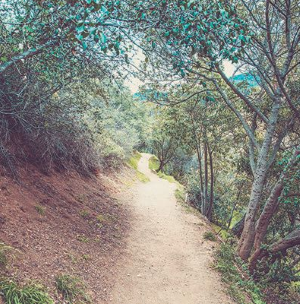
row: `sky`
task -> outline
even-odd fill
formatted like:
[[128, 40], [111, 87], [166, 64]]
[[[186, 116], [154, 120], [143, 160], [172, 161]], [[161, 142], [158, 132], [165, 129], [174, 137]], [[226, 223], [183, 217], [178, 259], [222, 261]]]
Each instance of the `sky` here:
[[[138, 92], [139, 88], [139, 86], [143, 84], [143, 82], [139, 80], [139, 79], [129, 75], [125, 81], [125, 85], [129, 88], [132, 93], [133, 94]], [[233, 75], [234, 71], [235, 68], [233, 64], [227, 60], [224, 60], [223, 64], [224, 66], [224, 71], [227, 76], [230, 77]], [[138, 52], [136, 56], [133, 59], [133, 63], [138, 66], [142, 59], [143, 54]]]

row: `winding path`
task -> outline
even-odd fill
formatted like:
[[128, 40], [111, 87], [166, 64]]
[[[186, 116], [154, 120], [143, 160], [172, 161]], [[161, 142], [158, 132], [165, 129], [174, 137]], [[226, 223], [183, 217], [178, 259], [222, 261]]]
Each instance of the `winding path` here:
[[186, 211], [181, 205], [177, 204], [174, 194], [176, 185], [160, 178], [149, 170], [148, 166], [149, 154], [142, 154], [138, 169], [150, 178], [150, 182], [144, 184], [139, 183], [133, 188], [134, 196], [130, 203], [134, 214], [133, 228], [129, 237], [126, 256], [123, 261], [116, 279], [116, 284], [108, 303], [119, 304], [227, 304], [233, 303], [225, 293], [218, 274], [209, 267], [212, 261], [213, 247], [215, 243], [203, 240], [203, 234], [207, 229], [207, 224], [199, 217], [192, 213]]

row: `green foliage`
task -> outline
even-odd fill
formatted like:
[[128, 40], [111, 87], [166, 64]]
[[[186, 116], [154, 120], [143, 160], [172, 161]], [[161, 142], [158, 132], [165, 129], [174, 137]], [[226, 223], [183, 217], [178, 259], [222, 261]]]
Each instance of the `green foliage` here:
[[84, 261], [88, 261], [92, 259], [91, 258], [88, 254], [84, 254], [83, 253], [82, 258]]
[[203, 237], [205, 240], [216, 241], [217, 239], [214, 233], [210, 231], [206, 231], [203, 235]]
[[56, 287], [59, 293], [61, 293], [65, 301], [69, 304], [86, 303], [90, 303], [89, 297], [88, 297], [86, 293], [84, 284], [81, 282], [79, 278], [71, 276], [66, 274], [63, 274], [56, 277], [55, 280]]
[[106, 221], [106, 217], [102, 214], [98, 214], [96, 217], [97, 221], [101, 224], [102, 224]]
[[183, 187], [179, 187], [181, 188], [177, 188], [175, 191], [175, 195], [177, 202], [182, 203], [186, 202], [185, 201], [185, 192]]
[[80, 216], [85, 219], [88, 219], [91, 215], [89, 211], [87, 210], [81, 210], [80, 212]]
[[[186, 186], [189, 202], [218, 225], [222, 236], [246, 212], [257, 165], [269, 163], [262, 183], [256, 213], [258, 219], [273, 187], [283, 173], [283, 189], [263, 240], [267, 247], [281, 240], [292, 231], [299, 228], [299, 191], [300, 177], [299, 162], [288, 168], [293, 148], [299, 147], [299, 81], [298, 77], [299, 57], [299, 14], [296, 3], [284, 5], [279, 1], [274, 5], [268, 1], [158, 1], [83, 1], [65, 0], [55, 1], [12, 0], [0, 2], [0, 163], [16, 176], [16, 165], [25, 162], [33, 163], [44, 171], [74, 169], [83, 174], [96, 174], [103, 168], [118, 168], [127, 160], [141, 182], [150, 180], [138, 170], [139, 154], [131, 156], [134, 149], [148, 149], [158, 156], [149, 160], [149, 168], [170, 182], [180, 181]], [[277, 254], [270, 265], [264, 260], [266, 272], [261, 275], [266, 280], [289, 284], [298, 277], [299, 265], [297, 248], [289, 248], [284, 255]], [[133, 98], [121, 79], [129, 72], [138, 46], [142, 46], [145, 61], [136, 69], [132, 70], [135, 76], [139, 70], [147, 85], [141, 94]], [[227, 78], [224, 68], [229, 61], [246, 74]], [[146, 106], [144, 100], [155, 102], [160, 106]], [[36, 211], [42, 215], [46, 211], [40, 206], [35, 206]], [[82, 210], [81, 217], [88, 218], [89, 214]], [[269, 125], [273, 120], [274, 124], [273, 135]], [[276, 107], [280, 107], [277, 120], [275, 113]], [[213, 210], [212, 216], [206, 211]]]
[[146, 176], [146, 175], [139, 171], [136, 172], [138, 180], [143, 183], [146, 183], [150, 181], [149, 177]]
[[83, 235], [78, 235], [77, 238], [77, 240], [83, 243], [87, 243], [91, 240], [89, 238]]
[[215, 263], [214, 267], [220, 272], [222, 276], [222, 280], [228, 285], [228, 293], [237, 303], [244, 304], [248, 303], [248, 297], [250, 297], [252, 302], [258, 304], [265, 304], [261, 291], [258, 285], [251, 279], [250, 275], [247, 271], [247, 266], [242, 263], [235, 255], [234, 250], [229, 244], [222, 243], [220, 247], [215, 254]]
[[150, 181], [150, 179], [144, 174], [138, 170], [138, 163], [139, 161], [142, 156], [139, 152], [136, 151], [135, 150], [133, 154], [127, 162], [129, 166], [135, 170], [137, 179], [141, 182], [144, 183], [146, 183]]
[[44, 214], [45, 216], [45, 211], [46, 211], [45, 207], [40, 205], [36, 205], [35, 208], [38, 213], [43, 216]]
[[129, 158], [128, 163], [129, 166], [136, 170], [138, 169], [138, 163], [140, 159], [142, 156], [139, 152], [135, 151], [134, 151], [133, 155]]
[[54, 303], [45, 290], [42, 285], [32, 284], [27, 284], [22, 286], [12, 280], [6, 280], [0, 281], [0, 290], [6, 303], [9, 304], [52, 304]]
[[156, 171], [159, 169], [159, 162], [158, 158], [154, 155], [149, 158], [149, 160], [148, 167], [153, 171], [161, 178], [166, 180], [171, 183], [176, 183], [177, 185], [177, 189], [175, 190], [179, 192], [175, 192], [175, 197], [176, 195], [179, 196], [184, 195], [184, 190], [183, 186], [173, 177], [174, 176], [168, 175], [160, 171]]
[[213, 223], [211, 223], [212, 226], [215, 232], [219, 235], [220, 235], [223, 240], [226, 241], [232, 237], [232, 236], [229, 232], [217, 225]]
[[157, 175], [161, 178], [166, 180], [171, 183], [177, 183], [177, 182], [173, 176], [164, 174], [164, 173], [160, 171], [156, 173], [158, 174]]
[[11, 255], [12, 248], [11, 247], [6, 245], [5, 243], [1, 242], [0, 243], [0, 272], [4, 271], [6, 268], [8, 264], [9, 258]]
[[153, 171], [157, 171], [159, 167], [159, 161], [156, 156], [151, 156], [149, 159], [149, 169]]

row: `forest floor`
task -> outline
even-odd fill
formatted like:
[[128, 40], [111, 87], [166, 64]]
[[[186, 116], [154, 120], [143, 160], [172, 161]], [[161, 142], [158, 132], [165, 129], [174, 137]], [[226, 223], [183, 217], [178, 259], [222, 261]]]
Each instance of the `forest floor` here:
[[142, 154], [138, 169], [151, 179], [149, 183], [139, 183], [130, 189], [128, 194], [123, 196], [122, 200], [128, 207], [132, 214], [131, 230], [127, 238], [127, 245], [122, 259], [118, 261], [119, 266], [114, 279], [116, 282], [108, 300], [104, 303], [149, 304], [228, 304], [233, 302], [225, 293], [225, 289], [217, 272], [211, 269], [213, 251], [217, 244], [203, 239], [203, 234], [211, 228], [200, 215], [190, 211], [175, 200], [175, 194], [176, 184], [160, 178], [148, 168], [149, 154]]

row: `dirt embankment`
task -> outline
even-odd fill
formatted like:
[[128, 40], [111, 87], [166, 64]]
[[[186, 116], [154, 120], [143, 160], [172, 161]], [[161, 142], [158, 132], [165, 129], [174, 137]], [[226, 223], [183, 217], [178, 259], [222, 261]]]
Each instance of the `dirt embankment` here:
[[[5, 176], [0, 176], [0, 240], [14, 248], [8, 271], [10, 275], [16, 277], [21, 281], [36, 280], [50, 288], [50, 294], [55, 295], [54, 285], [55, 277], [61, 274], [77, 275], [85, 284], [94, 303], [101, 303], [114, 281], [114, 265], [122, 253], [125, 243], [124, 238], [127, 232], [129, 217], [128, 212], [114, 197], [118, 195], [120, 183], [112, 174], [109, 178], [102, 175], [92, 178], [84, 178], [73, 172], [62, 174], [54, 173], [48, 176], [41, 173], [33, 167], [29, 167], [20, 170], [20, 184]], [[131, 178], [131, 176], [126, 176], [122, 178]], [[122, 171], [118, 175], [122, 177]]]

